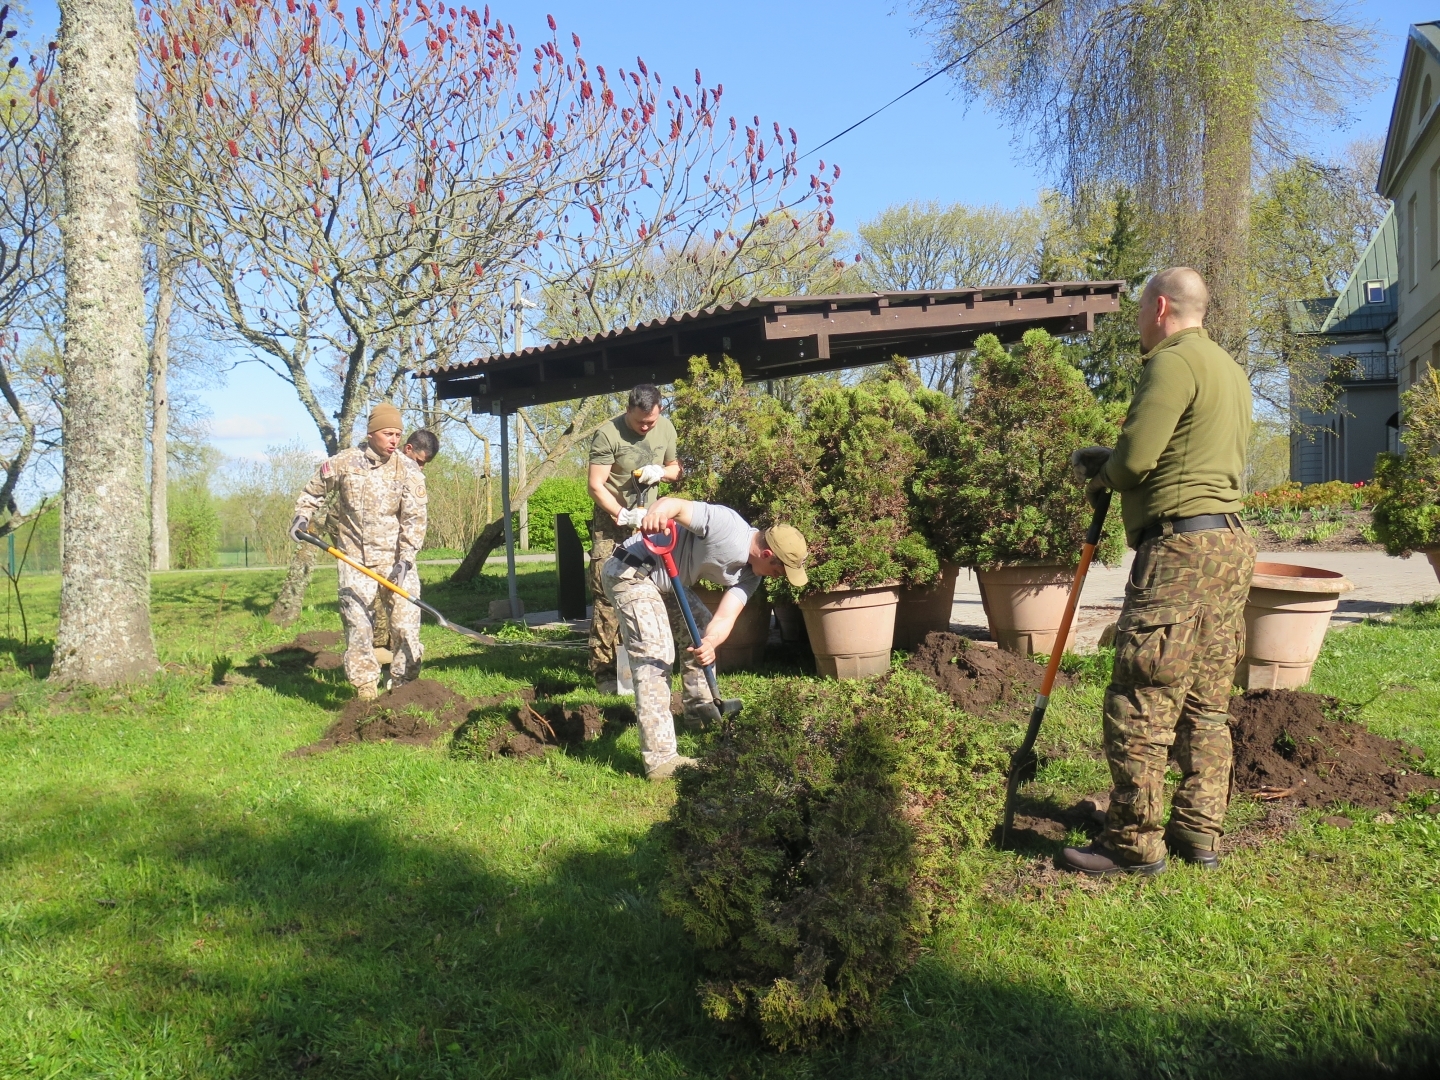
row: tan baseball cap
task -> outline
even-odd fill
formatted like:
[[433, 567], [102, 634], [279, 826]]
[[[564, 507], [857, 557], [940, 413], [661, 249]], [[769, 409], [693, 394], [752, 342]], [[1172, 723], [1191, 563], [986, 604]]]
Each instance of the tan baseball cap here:
[[808, 554], [808, 545], [804, 536], [796, 528], [786, 525], [776, 525], [764, 531], [763, 540], [765, 547], [769, 548], [782, 563], [785, 569], [785, 576], [790, 585], [799, 588], [807, 585], [808, 577], [803, 567]]

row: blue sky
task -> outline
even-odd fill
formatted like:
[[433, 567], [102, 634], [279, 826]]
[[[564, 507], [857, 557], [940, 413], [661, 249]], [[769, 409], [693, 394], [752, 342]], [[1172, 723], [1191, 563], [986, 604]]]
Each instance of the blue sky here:
[[[522, 41], [539, 38], [547, 11], [555, 16], [562, 30], [579, 33], [588, 59], [608, 65], [630, 65], [636, 55], [675, 82], [699, 66], [707, 82], [723, 82], [727, 107], [738, 117], [754, 114], [798, 129], [803, 147], [819, 144], [923, 77], [927, 51], [908, 8], [847, 0], [775, 2], [732, 0], [722, 5], [655, 0], [549, 0], [536, 5], [500, 2], [491, 8], [515, 27]], [[844, 175], [835, 190], [838, 227], [848, 230], [890, 204], [919, 199], [1015, 206], [1033, 201], [1046, 180], [1026, 164], [1009, 131], [979, 106], [964, 107], [943, 76], [828, 149], [824, 158], [841, 164]], [[215, 443], [225, 454], [250, 456], [299, 434], [320, 448], [318, 435], [288, 386], [257, 365], [244, 364], [229, 374], [225, 386], [206, 393]], [[1388, 38], [1381, 47], [1383, 83], [1370, 100], [1356, 103], [1357, 121], [1346, 130], [1319, 132], [1319, 151], [1337, 148], [1357, 137], [1382, 134], [1387, 123], [1406, 29], [1410, 23], [1440, 17], [1440, 6], [1399, 0], [1371, 0], [1352, 5], [1362, 18], [1374, 21]], [[31, 0], [37, 28], [54, 27], [57, 18], [54, 0]]]

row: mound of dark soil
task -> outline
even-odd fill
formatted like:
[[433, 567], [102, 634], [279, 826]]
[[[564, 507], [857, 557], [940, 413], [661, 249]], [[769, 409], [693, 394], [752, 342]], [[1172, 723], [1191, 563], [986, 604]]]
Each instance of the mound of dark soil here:
[[590, 703], [582, 704], [576, 709], [568, 709], [561, 703], [553, 703], [542, 714], [527, 701], [510, 716], [510, 727], [497, 733], [487, 743], [488, 752], [496, 755], [522, 758], [539, 756], [557, 747], [577, 745], [600, 738], [607, 722], [619, 726], [635, 722], [635, 713], [627, 706], [609, 706], [604, 708]]
[[1343, 718], [1341, 704], [1334, 698], [1290, 690], [1252, 690], [1231, 699], [1230, 723], [1234, 748], [1234, 788], [1267, 800], [1282, 800], [1295, 807], [1314, 807], [1340, 802], [1362, 807], [1390, 808], [1414, 791], [1440, 790], [1440, 780], [1413, 771], [1425, 754], [1419, 748], [1375, 735], [1359, 724]]
[[428, 745], [455, 730], [473, 709], [501, 703], [510, 699], [509, 695], [473, 700], [464, 698], [438, 682], [422, 678], [403, 685], [369, 702], [353, 699], [345, 705], [337, 719], [318, 742], [291, 752], [289, 756], [302, 757], [359, 742], [389, 741], [413, 745]]
[[[1032, 661], [1002, 650], [981, 645], [968, 638], [948, 632], [934, 631], [928, 634], [907, 662], [907, 667], [927, 677], [961, 709], [973, 716], [983, 716], [1000, 706], [1005, 719], [1023, 719], [1028, 714], [1043, 677], [1043, 668]], [[1057, 678], [1057, 685], [1068, 685], [1070, 678], [1062, 673]]]
[[287, 668], [313, 668], [319, 670], [333, 670], [342, 667], [345, 644], [343, 633], [330, 631], [307, 631], [298, 635], [292, 641], [271, 647], [263, 652], [262, 666], [270, 665]]

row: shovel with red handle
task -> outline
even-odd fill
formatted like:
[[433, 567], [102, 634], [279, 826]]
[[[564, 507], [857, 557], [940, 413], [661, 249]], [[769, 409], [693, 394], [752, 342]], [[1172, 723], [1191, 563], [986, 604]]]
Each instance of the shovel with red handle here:
[[1103, 488], [1097, 495], [1095, 507], [1055, 642], [1031, 714], [1027, 731], [1021, 745], [1011, 758], [1000, 845], [1002, 849], [1008, 846], [1008, 835], [1013, 823], [1015, 799], [1021, 780], [1033, 775], [1038, 763], [1034, 747], [1046, 710], [1084, 582], [1098, 544], [1111, 501], [1111, 491]]
[[[701, 637], [688, 600], [686, 591], [679, 579], [678, 569], [674, 560], [673, 553], [678, 537], [674, 524], [667, 521], [665, 532], [661, 535], [669, 539], [667, 544], [658, 543], [652, 534], [642, 534], [643, 543], [650, 553], [660, 558], [671, 583], [672, 590], [678, 601], [693, 643], [698, 648]], [[719, 693], [714, 664], [704, 666], [704, 672], [714, 705], [722, 716], [738, 714], [742, 708], [741, 699], [722, 699]]]

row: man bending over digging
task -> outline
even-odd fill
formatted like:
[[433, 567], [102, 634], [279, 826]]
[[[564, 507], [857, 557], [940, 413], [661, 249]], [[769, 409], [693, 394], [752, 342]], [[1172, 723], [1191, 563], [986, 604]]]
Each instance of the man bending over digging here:
[[[729, 637], [735, 622], [764, 577], [784, 576], [797, 588], [805, 585], [806, 540], [795, 528], [779, 524], [761, 533], [729, 507], [667, 497], [650, 506], [641, 526], [642, 532], [617, 547], [602, 569], [603, 588], [617, 612], [622, 640], [631, 662], [642, 755], [648, 779], [661, 781], [695, 760], [678, 754], [670, 703], [670, 673], [676, 657], [676, 641], [688, 643], [682, 669], [682, 696], [687, 720], [719, 719], [702, 669], [714, 662], [716, 649]], [[694, 645], [662, 561], [648, 552], [643, 541], [644, 534], [661, 534], [672, 521], [678, 534], [673, 554], [682, 586], [689, 590], [701, 578], [726, 590], [713, 616], [693, 590], [686, 593], [702, 640]]]

